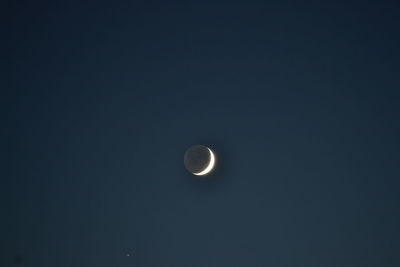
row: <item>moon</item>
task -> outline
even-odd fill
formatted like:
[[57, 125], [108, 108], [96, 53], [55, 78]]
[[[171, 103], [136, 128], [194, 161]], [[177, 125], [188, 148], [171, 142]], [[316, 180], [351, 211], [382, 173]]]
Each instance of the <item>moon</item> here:
[[194, 175], [199, 176], [203, 176], [208, 174], [214, 169], [216, 161], [216, 157], [211, 149], [203, 145], [194, 145], [189, 148], [185, 153], [184, 158], [184, 164], [187, 170]]

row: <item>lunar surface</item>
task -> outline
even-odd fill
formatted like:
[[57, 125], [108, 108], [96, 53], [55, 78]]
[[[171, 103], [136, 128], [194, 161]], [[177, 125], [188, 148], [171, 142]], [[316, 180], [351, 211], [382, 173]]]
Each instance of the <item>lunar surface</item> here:
[[207, 174], [211, 172], [215, 165], [215, 156], [211, 149], [205, 146], [201, 145], [194, 145], [189, 148], [185, 153], [184, 158], [184, 164], [187, 170], [193, 174], [198, 176], [202, 176]]

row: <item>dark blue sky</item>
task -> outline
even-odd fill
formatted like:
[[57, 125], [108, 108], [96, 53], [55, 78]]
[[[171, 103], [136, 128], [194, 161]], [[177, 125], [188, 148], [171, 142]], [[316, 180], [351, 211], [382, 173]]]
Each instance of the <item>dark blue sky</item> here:
[[[5, 85], [2, 90], [3, 160], [0, 189], [2, 206], [0, 266], [175, 266], [400, 266], [400, 168], [400, 122], [400, 67], [399, 6], [389, 1], [304, 3], [284, 1], [217, 3], [191, 3], [115, 1], [67, 2], [10, 1], [5, 7], [6, 29], [4, 36]], [[220, 158], [213, 182], [200, 183], [183, 168], [183, 153], [192, 144], [203, 144], [214, 148]]]

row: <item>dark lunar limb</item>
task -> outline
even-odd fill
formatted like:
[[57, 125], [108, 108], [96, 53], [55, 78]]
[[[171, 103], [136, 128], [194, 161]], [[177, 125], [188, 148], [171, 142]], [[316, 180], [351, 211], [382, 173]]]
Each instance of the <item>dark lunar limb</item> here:
[[187, 170], [192, 173], [198, 173], [204, 170], [208, 165], [210, 161], [210, 153], [207, 147], [202, 145], [194, 145], [189, 148], [185, 153], [184, 158], [184, 164]]

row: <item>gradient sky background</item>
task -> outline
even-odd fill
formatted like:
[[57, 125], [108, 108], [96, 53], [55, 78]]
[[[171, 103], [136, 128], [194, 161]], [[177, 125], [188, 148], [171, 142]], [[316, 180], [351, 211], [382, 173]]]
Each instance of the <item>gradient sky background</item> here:
[[[79, 3], [50, 1], [10, 1], [2, 5], [6, 20], [4, 38], [5, 86], [1, 91], [3, 164], [0, 189], [2, 211], [0, 266], [144, 266], [305, 266], [400, 266], [400, 145], [399, 6], [389, 1], [300, 2], [279, 1], [216, 3], [174, 3], [170, 1], [83, 1]], [[199, 183], [183, 167], [183, 153], [192, 144], [205, 144], [215, 149], [220, 159], [213, 183]]]

